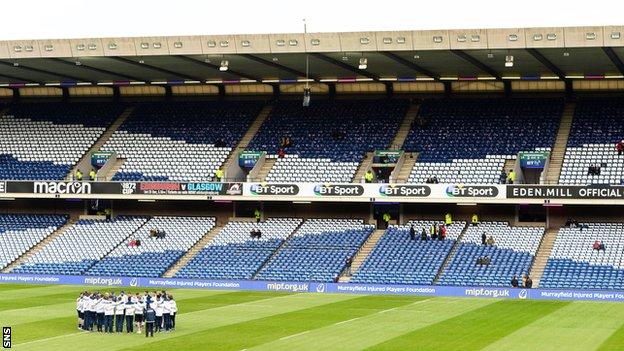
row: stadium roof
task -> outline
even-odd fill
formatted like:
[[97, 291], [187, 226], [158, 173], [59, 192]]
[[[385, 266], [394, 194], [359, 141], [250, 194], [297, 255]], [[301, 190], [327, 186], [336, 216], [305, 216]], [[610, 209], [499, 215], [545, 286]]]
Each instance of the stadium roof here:
[[[306, 77], [306, 56], [309, 60], [309, 78], [318, 81], [387, 81], [481, 79], [490, 80], [513, 79], [551, 79], [624, 78], [624, 26], [595, 27], [484, 29], [406, 31], [386, 32], [319, 33], [266, 34], [171, 37], [72, 39], [62, 40], [29, 40], [0, 42], [0, 84], [105, 84], [129, 82], [170, 83], [289, 82], [300, 81]], [[220, 71], [221, 61], [228, 61], [228, 71]], [[366, 69], [357, 69], [362, 58], [366, 59]], [[511, 60], [514, 66], [507, 67], [505, 62]]]

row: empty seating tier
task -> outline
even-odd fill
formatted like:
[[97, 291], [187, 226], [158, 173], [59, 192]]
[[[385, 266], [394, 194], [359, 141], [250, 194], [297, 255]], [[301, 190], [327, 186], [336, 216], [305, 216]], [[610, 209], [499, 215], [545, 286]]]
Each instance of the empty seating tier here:
[[[624, 289], [624, 235], [624, 223], [583, 223], [589, 228], [561, 228], [558, 233], [552, 250], [540, 282], [540, 287], [546, 288], [608, 289], [613, 290], [619, 290]], [[597, 241], [605, 245], [605, 250], [593, 250], [593, 244]]]
[[0, 179], [35, 180], [57, 180], [64, 179], [71, 169], [97, 140], [106, 129], [123, 110], [123, 105], [108, 103], [32, 103], [13, 105], [6, 116], [0, 117]]
[[[614, 145], [619, 141], [624, 140], [624, 102], [620, 99], [584, 99], [577, 103], [559, 181], [560, 184], [571, 185], [602, 184], [621, 184], [624, 178], [624, 155], [618, 155]], [[589, 168], [592, 164], [600, 166], [600, 175], [589, 174]]]
[[[524, 274], [528, 274], [538, 248], [545, 231], [543, 227], [511, 227], [505, 222], [484, 222], [476, 226], [470, 226], [466, 231], [453, 257], [441, 276], [439, 284], [444, 285], [467, 286], [509, 286], [511, 279], [515, 275], [519, 278]], [[491, 236], [495, 241], [494, 246], [482, 245], [482, 236], [484, 232], [487, 237]], [[478, 264], [477, 259], [487, 257], [491, 260], [489, 264]]]
[[80, 220], [72, 226], [62, 235], [56, 238], [37, 252], [26, 262], [15, 268], [11, 273], [54, 274], [60, 274], [75, 275], [84, 274], [88, 268], [104, 257], [147, 221], [147, 217], [130, 217], [120, 216], [113, 220], [102, 221], [94, 220]]
[[[271, 218], [261, 223], [236, 221], [229, 222], [208, 244], [175, 275], [179, 278], [222, 279], [251, 279], [260, 268], [283, 242], [301, 223], [301, 219], [287, 218]], [[261, 234], [260, 238], [250, 238], [251, 230], [260, 230]]]
[[259, 280], [315, 281], [326, 282], [334, 281], [344, 269], [346, 264], [346, 259], [353, 256], [374, 230], [373, 225], [365, 225], [362, 220], [344, 219], [309, 219], [295, 232], [260, 271], [255, 278]]
[[103, 146], [102, 150], [116, 152], [120, 158], [126, 159], [118, 173], [114, 176], [113, 180], [182, 181], [209, 181], [214, 179], [215, 172], [224, 162], [233, 148], [244, 134], [263, 106], [255, 102], [222, 103], [210, 102], [168, 102], [166, 103], [145, 103], [137, 105], [132, 114]]
[[0, 251], [0, 268], [5, 267], [22, 255], [61, 226], [64, 225], [68, 218], [63, 215], [32, 215], [10, 214], [0, 214]]
[[[164, 217], [158, 216], [152, 218], [105, 257], [85, 273], [89, 275], [107, 275], [153, 277], [159, 277], [199, 240], [215, 226], [215, 219], [211, 217]], [[166, 236], [162, 238], [150, 237], [151, 230], [164, 232]], [[137, 247], [130, 242], [136, 243], [137, 239], [141, 243]]]
[[403, 147], [407, 151], [414, 151], [419, 153], [418, 159], [409, 177], [410, 183], [423, 183], [429, 177], [436, 176], [441, 182], [484, 183], [498, 183], [506, 159], [512, 159], [521, 151], [549, 150], [553, 145], [560, 117], [563, 110], [563, 100], [524, 100], [468, 99], [450, 100], [427, 100], [421, 104], [418, 116], [409, 133]]
[[[446, 240], [435, 240], [421, 241], [420, 236], [423, 230], [429, 235], [431, 225], [440, 226], [443, 222], [431, 221], [410, 221], [407, 225], [395, 226], [388, 228], [358, 271], [352, 277], [351, 282], [366, 283], [395, 284], [412, 284], [427, 285], [432, 284], [445, 259], [450, 252], [456, 240], [466, 226], [465, 222], [456, 222], [447, 227], [447, 235]], [[409, 233], [412, 224], [416, 232], [417, 240], [411, 240]]]
[[247, 149], [265, 151], [275, 157], [280, 147], [281, 139], [287, 136], [291, 141], [291, 146], [285, 148], [286, 156], [295, 155], [294, 159], [279, 160], [269, 174], [266, 180], [271, 182], [290, 181], [351, 181], [359, 164], [366, 152], [388, 148], [409, 106], [408, 100], [316, 100], [308, 107], [303, 107], [300, 101], [282, 101], [277, 104], [250, 143]]

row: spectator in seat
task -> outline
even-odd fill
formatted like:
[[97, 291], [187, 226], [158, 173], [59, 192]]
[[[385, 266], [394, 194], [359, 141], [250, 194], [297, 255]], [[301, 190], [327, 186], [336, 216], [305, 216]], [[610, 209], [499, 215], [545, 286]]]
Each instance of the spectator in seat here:
[[624, 151], [624, 140], [622, 140], [616, 143], [616, 150], [618, 154], [618, 155], [622, 155], [622, 154]]
[[508, 173], [507, 180], [507, 184], [514, 184], [516, 180], [516, 174], [514, 170], [512, 170]]
[[95, 181], [96, 179], [97, 174], [95, 170], [92, 168], [89, 173], [89, 177], [90, 181]]
[[599, 250], [600, 248], [600, 241], [596, 240], [593, 245], [593, 250]]
[[421, 234], [421, 241], [426, 241], [428, 240], [428, 236], [426, 232], [425, 228], [423, 228]]
[[224, 172], [222, 168], [223, 167], [219, 167], [215, 172], [215, 178], [217, 182], [222, 182], [224, 177]]
[[374, 173], [369, 168], [365, 174], [364, 176], [366, 184], [367, 183], [372, 183], [374, 178]]
[[261, 211], [259, 209], [255, 209], [254, 212], [254, 217], [256, 221], [256, 223], [259, 223], [261, 220]]
[[447, 229], [446, 231], [446, 226], [442, 224], [442, 225], [439, 226], [439, 230], [438, 239], [441, 241], [446, 239], [446, 235]]
[[286, 154], [283, 148], [280, 148], [278, 151], [277, 156], [278, 154], [278, 158], [284, 158]]
[[452, 223], [452, 217], [450, 213], [447, 213], [445, 216], [445, 222], [444, 222], [446, 226], [450, 226]]
[[432, 240], [435, 240], [437, 237], [437, 228], [435, 224], [432, 224], [430, 228], [430, 236]]
[[518, 288], [519, 284], [518, 280], [516, 275], [514, 275], [511, 281], [511, 286], [514, 288]]
[[487, 237], [485, 232], [483, 232], [481, 236], [481, 241], [482, 245], [486, 245]]
[[389, 225], [389, 221], [391, 220], [391, 215], [387, 212], [382, 215], [382, 219], [386, 229]]
[[501, 184], [505, 184], [508, 177], [508, 176], [505, 170], [503, 169], [501, 172], [499, 179], [499, 183]]
[[479, 223], [479, 218], [477, 214], [475, 214], [477, 213], [473, 214], [471, 218], [471, 222], [472, 226], [477, 226]]
[[433, 180], [433, 184], [439, 184], [439, 181], [436, 175], [435, 177], [434, 175]]
[[410, 239], [413, 241], [417, 240], [416, 239], [416, 236], [415, 229], [413, 225], [412, 224], [409, 230]]
[[353, 261], [352, 257], [347, 257], [345, 261], [346, 267], [346, 274], [347, 276], [351, 276], [351, 268]]
[[490, 235], [487, 240], [487, 245], [490, 246], [494, 246], [495, 242], [495, 241], [492, 235]]
[[526, 279], [524, 283], [524, 287], [528, 289], [531, 289], [532, 287], [532, 283], [533, 285], [532, 279], [527, 275], [526, 274]]
[[80, 181], [84, 180], [83, 179], [83, 174], [81, 170], [79, 169], [78, 169], [75, 174], [75, 180]]

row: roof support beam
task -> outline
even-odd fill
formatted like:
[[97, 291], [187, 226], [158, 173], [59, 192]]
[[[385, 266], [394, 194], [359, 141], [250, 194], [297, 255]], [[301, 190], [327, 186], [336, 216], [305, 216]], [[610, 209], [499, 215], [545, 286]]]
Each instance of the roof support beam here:
[[499, 73], [487, 65], [478, 60], [472, 56], [471, 56], [462, 50], [451, 50], [452, 53], [459, 57], [468, 62], [479, 69], [487, 73], [491, 76], [496, 78], [496, 80], [503, 80]]
[[370, 78], [376, 81], [379, 81], [379, 77], [376, 75], [365, 70], [360, 70], [350, 65], [327, 56], [319, 53], [309, 53], [310, 56], [326, 62], [332, 64], [341, 68], [352, 72], [358, 75], [362, 75], [368, 78]]
[[88, 64], [81, 63], [79, 66], [72, 62], [68, 61], [58, 58], [52, 58], [48, 59], [59, 63], [74, 67], [78, 67], [95, 72], [102, 73], [108, 75], [120, 77], [120, 78], [135, 81], [144, 81], [144, 78], [139, 78], [135, 76], [132, 76], [125, 74], [118, 73], [103, 69], [87, 65]]
[[[261, 58], [251, 54], [241, 54], [241, 56], [247, 59], [278, 69], [293, 74], [297, 77], [307, 77], [306, 73], [278, 63]], [[317, 81], [320, 79], [317, 77], [311, 77], [310, 78]]]
[[394, 53], [390, 52], [384, 52], [380, 51], [379, 54], [383, 55], [394, 61], [415, 71], [428, 77], [432, 78], [438, 82], [440, 75], [435, 73], [408, 60]]
[[136, 61], [121, 57], [110, 57], [110, 59], [116, 60], [116, 61], [132, 65], [136, 67], [140, 67], [144, 69], [147, 69], [159, 72], [164, 74], [181, 78], [189, 80], [194, 80], [202, 82], [206, 79], [196, 77], [192, 77], [188, 75], [166, 69], [147, 64], [141, 63]]
[[536, 49], [532, 48], [528, 48], [525, 50], [541, 63], [562, 80], [566, 80], [565, 75], [565, 73], [549, 60]]
[[[211, 68], [219, 71], [221, 65], [218, 65], [198, 60], [185, 56], [172, 56], [184, 61], [189, 62]], [[248, 74], [233, 70], [229, 68], [225, 73], [237, 76], [241, 79], [247, 79], [256, 80], [257, 82], [261, 82], [263, 78], [256, 77]]]
[[613, 64], [617, 67], [618, 71], [623, 75], [624, 75], [624, 63], [615, 52], [611, 47], [603, 47], [602, 49], [609, 58]]
[[79, 82], [90, 82], [94, 84], [97, 82], [88, 80], [78, 77], [74, 76], [41, 69], [33, 67], [25, 66], [20, 63], [17, 67], [10, 63], [4, 61], [0, 61], [0, 65], [6, 66], [19, 69], [23, 69], [43, 74], [56, 76], [64, 80], [71, 80]]

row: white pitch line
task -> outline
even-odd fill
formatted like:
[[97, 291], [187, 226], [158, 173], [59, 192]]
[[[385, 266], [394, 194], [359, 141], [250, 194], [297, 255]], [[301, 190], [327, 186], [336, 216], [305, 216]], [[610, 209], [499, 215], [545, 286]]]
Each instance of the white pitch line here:
[[346, 323], [357, 320], [361, 317], [357, 317], [355, 318], [354, 318], [347, 320], [335, 323], [334, 325], [338, 325]]
[[302, 335], [310, 332], [310, 330], [306, 330], [308, 331], [301, 332], [296, 334], [294, 334], [280, 338], [279, 340], [284, 340], [294, 337]]
[[81, 334], [85, 333], [89, 333], [87, 331], [84, 331], [80, 332], [62, 335], [41, 339], [33, 340], [28, 342], [16, 344], [13, 346], [20, 346], [45, 341], [72, 336]]

